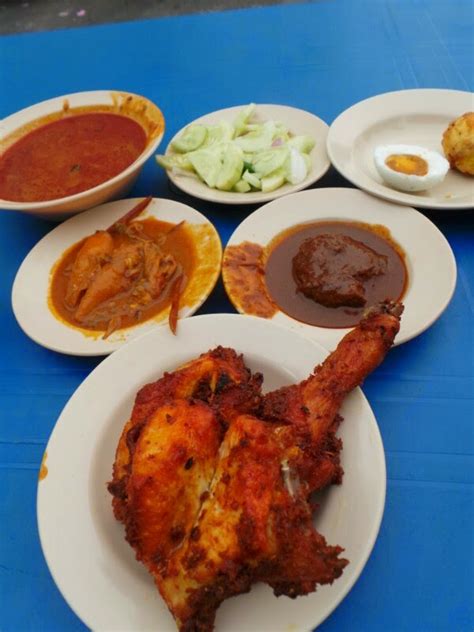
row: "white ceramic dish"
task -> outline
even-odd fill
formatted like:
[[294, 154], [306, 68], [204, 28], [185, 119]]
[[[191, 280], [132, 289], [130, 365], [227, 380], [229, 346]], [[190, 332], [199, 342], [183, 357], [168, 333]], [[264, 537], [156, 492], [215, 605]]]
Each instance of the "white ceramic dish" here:
[[47, 219], [60, 220], [113, 199], [124, 196], [132, 187], [146, 160], [156, 152], [164, 133], [164, 116], [156, 105], [144, 97], [130, 93], [101, 90], [68, 94], [44, 101], [17, 112], [0, 121], [0, 154], [3, 150], [2, 143], [9, 147], [9, 139], [20, 128], [46, 116], [61, 112], [67, 103], [68, 111], [89, 106], [107, 106], [118, 112], [140, 112], [140, 119], [156, 123], [157, 129], [149, 139], [144, 150], [132, 164], [116, 176], [91, 189], [63, 198], [41, 202], [16, 202], [0, 199], [0, 209], [19, 211], [39, 216]]
[[385, 184], [375, 168], [373, 156], [376, 146], [397, 144], [418, 145], [444, 155], [441, 143], [443, 133], [450, 122], [466, 112], [474, 110], [474, 94], [461, 91], [433, 89], [415, 89], [382, 94], [357, 103], [338, 116], [330, 128], [327, 140], [327, 150], [333, 165], [342, 175], [358, 187], [378, 197], [405, 205], [431, 209], [466, 209], [474, 207], [474, 178], [450, 169], [444, 181], [427, 191], [415, 193], [407, 193], [396, 190]]
[[[12, 305], [15, 316], [23, 331], [38, 344], [58, 352], [75, 355], [101, 355], [110, 353], [128, 341], [160, 325], [168, 323], [169, 308], [149, 320], [129, 328], [118, 330], [105, 340], [101, 338], [101, 334], [95, 335], [61, 321], [52, 312], [48, 304], [49, 289], [51, 269], [66, 249], [97, 230], [106, 228], [132, 208], [141, 199], [127, 199], [106, 204], [69, 219], [49, 233], [31, 250], [19, 268], [12, 288]], [[192, 230], [196, 248], [197, 265], [181, 299], [180, 319], [193, 314], [210, 294], [219, 276], [222, 250], [220, 239], [213, 225], [199, 212], [188, 206], [171, 200], [155, 198], [139, 217], [140, 219], [151, 216], [161, 220], [176, 223], [186, 221]], [[178, 336], [180, 326], [178, 321]]]
[[[219, 344], [232, 347], [243, 353], [249, 368], [264, 372], [266, 391], [305, 378], [327, 354], [320, 346], [293, 332], [256, 318], [221, 314], [194, 317], [182, 323], [180, 334], [177, 339], [165, 328], [157, 329], [127, 345], [101, 363], [79, 387], [63, 410], [48, 443], [45, 463], [49, 473], [38, 485], [37, 507], [39, 531], [44, 554], [53, 577], [66, 600], [79, 617], [93, 630], [131, 632], [146, 630], [175, 632], [176, 626], [145, 568], [135, 560], [134, 552], [125, 540], [122, 526], [114, 518], [106, 483], [110, 479], [117, 441], [132, 407], [136, 391], [143, 385]], [[341, 411], [345, 419], [339, 433], [344, 441], [342, 463], [345, 473], [342, 485], [329, 488], [321, 499], [322, 504], [315, 517], [315, 525], [331, 544], [341, 544], [350, 563], [333, 585], [318, 587], [317, 592], [294, 600], [284, 597], [276, 598], [269, 587], [259, 584], [248, 594], [227, 600], [217, 611], [216, 632], [306, 632], [323, 621], [347, 594], [361, 573], [376, 540], [384, 508], [386, 477], [383, 447], [375, 418], [361, 390], [357, 388], [346, 400]]]
[[[303, 181], [297, 185], [286, 184], [269, 193], [257, 192], [242, 193], [222, 191], [209, 187], [193, 174], [187, 175], [168, 170], [167, 174], [173, 184], [186, 193], [195, 197], [217, 203], [234, 205], [245, 204], [257, 204], [269, 201], [307, 187], [319, 180], [329, 169], [330, 163], [326, 151], [326, 142], [328, 127], [324, 121], [309, 112], [291, 107], [271, 104], [258, 104], [254, 116], [255, 120], [263, 121], [271, 119], [276, 121], [280, 121], [294, 134], [304, 134], [313, 137], [317, 143], [310, 154], [312, 165], [311, 171]], [[203, 116], [189, 123], [216, 124], [222, 120], [232, 122], [245, 105], [223, 109]], [[172, 153], [171, 142], [166, 149], [166, 154]], [[175, 139], [182, 131], [181, 129], [174, 137]]]
[[[437, 319], [448, 305], [454, 291], [456, 282], [456, 265], [454, 256], [446, 239], [433, 223], [415, 209], [396, 205], [377, 199], [357, 190], [344, 188], [323, 188], [301, 192], [272, 202], [258, 209], [243, 221], [232, 235], [227, 245], [234, 246], [246, 241], [266, 246], [277, 234], [294, 225], [326, 220], [358, 221], [373, 224], [381, 224], [389, 229], [392, 237], [404, 249], [409, 278], [407, 289], [402, 299], [405, 306], [400, 331], [394, 344], [401, 344], [423, 332]], [[271, 320], [301, 332], [332, 350], [349, 329], [345, 328], [325, 328], [304, 324], [278, 310]], [[230, 292], [229, 297], [238, 310], [240, 304]]]

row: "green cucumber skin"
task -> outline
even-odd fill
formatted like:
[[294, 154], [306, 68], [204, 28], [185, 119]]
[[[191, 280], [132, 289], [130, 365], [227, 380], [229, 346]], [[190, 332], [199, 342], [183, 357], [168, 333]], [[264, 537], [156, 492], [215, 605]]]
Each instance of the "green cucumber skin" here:
[[216, 186], [219, 190], [228, 191], [240, 180], [243, 172], [244, 164], [242, 153], [238, 148], [229, 143], [227, 149], [224, 149], [222, 153], [222, 166], [217, 179]]
[[187, 127], [182, 134], [179, 135], [171, 144], [174, 150], [182, 154], [185, 154], [196, 150], [205, 142], [208, 132], [207, 128], [203, 125], [194, 124]]

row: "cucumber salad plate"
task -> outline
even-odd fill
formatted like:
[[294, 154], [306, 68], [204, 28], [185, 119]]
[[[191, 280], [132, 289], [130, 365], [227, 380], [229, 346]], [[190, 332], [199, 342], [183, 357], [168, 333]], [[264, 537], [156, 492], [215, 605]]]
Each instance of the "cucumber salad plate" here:
[[167, 147], [165, 155], [156, 156], [158, 164], [167, 170], [168, 177], [179, 189], [197, 198], [227, 204], [251, 204], [264, 202], [306, 188], [321, 178], [331, 165], [326, 151], [327, 124], [315, 115], [292, 107], [268, 104], [250, 104], [220, 110], [196, 119], [176, 134]]

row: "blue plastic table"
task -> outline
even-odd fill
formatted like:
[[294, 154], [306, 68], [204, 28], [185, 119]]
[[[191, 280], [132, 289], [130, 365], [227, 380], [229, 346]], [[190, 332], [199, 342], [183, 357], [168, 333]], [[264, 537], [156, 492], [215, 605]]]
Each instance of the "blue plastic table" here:
[[[378, 93], [405, 88], [432, 87], [472, 90], [474, 85], [473, 8], [471, 0], [327, 0], [321, 2], [128, 23], [56, 32], [2, 37], [0, 41], [0, 117], [47, 98], [76, 91], [99, 89], [121, 89], [145, 95], [162, 106], [168, 124], [163, 146], [177, 130], [200, 114], [249, 101], [286, 104], [312, 111], [330, 123], [349, 105]], [[371, 558], [351, 593], [319, 629], [324, 630], [378, 631], [427, 630], [472, 631], [474, 627], [473, 529], [474, 217], [471, 211], [427, 213], [449, 239], [458, 263], [458, 284], [452, 303], [435, 325], [415, 340], [393, 350], [381, 368], [367, 380], [364, 388], [380, 425], [386, 451], [388, 471], [387, 503], [380, 534]], [[60, 596], [45, 564], [38, 539], [35, 504], [38, 469], [48, 437], [63, 406], [79, 384], [100, 360], [62, 356], [37, 346], [22, 333], [13, 316], [10, 303], [11, 286], [18, 267], [30, 248], [53, 227], [47, 222], [14, 213], [0, 213], [0, 628], [3, 632], [84, 630], [83, 625]], [[221, 207], [190, 199], [169, 188], [165, 175], [150, 159], [131, 196], [150, 194], [182, 200], [196, 207], [216, 225], [224, 241], [253, 208]], [[234, 311], [219, 285], [201, 312]], [[341, 177], [331, 171], [317, 186], [348, 186]]]

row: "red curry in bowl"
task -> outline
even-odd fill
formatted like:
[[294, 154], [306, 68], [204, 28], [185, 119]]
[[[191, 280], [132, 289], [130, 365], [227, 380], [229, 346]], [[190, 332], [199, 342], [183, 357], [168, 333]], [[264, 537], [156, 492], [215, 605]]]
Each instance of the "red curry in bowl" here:
[[149, 144], [164, 128], [163, 121], [150, 119], [145, 101], [135, 97], [108, 106], [102, 105], [70, 108], [66, 99], [61, 111], [41, 118], [25, 126], [0, 143], [0, 199], [21, 203], [50, 201], [67, 197], [89, 190], [115, 177], [135, 162]]
[[142, 126], [131, 118], [117, 114], [102, 112], [96, 112], [69, 116], [46, 124], [28, 133], [11, 146], [0, 158], [0, 198], [11, 201], [24, 202], [46, 201], [61, 198], [88, 190], [110, 179], [121, 172], [136, 160], [147, 144], [147, 136]]

